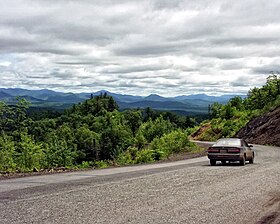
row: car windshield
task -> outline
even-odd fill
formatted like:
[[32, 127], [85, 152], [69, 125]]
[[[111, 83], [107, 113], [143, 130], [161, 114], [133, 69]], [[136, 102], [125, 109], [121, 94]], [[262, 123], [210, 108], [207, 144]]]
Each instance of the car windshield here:
[[238, 146], [236, 145], [240, 146], [241, 144], [240, 139], [221, 139], [217, 141], [214, 145], [215, 146]]

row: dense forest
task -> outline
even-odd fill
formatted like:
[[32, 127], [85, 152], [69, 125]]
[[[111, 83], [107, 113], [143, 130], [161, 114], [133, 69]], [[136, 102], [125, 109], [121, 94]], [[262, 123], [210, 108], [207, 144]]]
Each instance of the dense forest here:
[[280, 78], [279, 74], [271, 73], [267, 78], [265, 85], [259, 88], [256, 87], [249, 90], [247, 97], [244, 100], [240, 97], [235, 97], [231, 99], [228, 103], [224, 105], [216, 103], [210, 106], [209, 111], [211, 118], [202, 122], [200, 126], [197, 129], [192, 135], [193, 138], [199, 140], [214, 141], [222, 137], [232, 137], [243, 127], [244, 127], [249, 120], [266, 112], [274, 109], [280, 106]]
[[155, 111], [150, 108], [143, 110], [129, 110], [121, 112], [118, 110], [118, 106], [112, 97], [106, 94], [102, 94], [95, 97], [91, 96], [91, 98], [73, 106], [62, 113], [47, 112], [41, 111], [33, 112], [27, 111], [31, 104], [23, 98], [18, 98], [17, 105], [9, 105], [0, 101], [0, 171], [19, 172], [37, 171], [43, 169], [51, 169], [57, 167], [73, 168], [106, 167], [110, 165], [120, 165], [150, 162], [167, 158], [170, 154], [185, 151], [197, 150], [197, 146], [189, 141], [186, 129], [195, 126], [195, 120], [188, 117], [176, 115], [172, 113]]

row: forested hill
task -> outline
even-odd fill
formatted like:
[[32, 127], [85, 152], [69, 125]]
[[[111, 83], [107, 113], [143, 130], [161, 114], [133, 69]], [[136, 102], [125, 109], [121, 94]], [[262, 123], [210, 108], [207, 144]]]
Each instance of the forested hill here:
[[196, 146], [188, 140], [186, 129], [195, 125], [195, 121], [189, 117], [179, 116], [169, 112], [156, 112], [149, 108], [142, 110], [131, 110], [120, 112], [116, 101], [110, 96], [105, 93], [74, 105], [62, 114], [52, 114], [46, 113], [39, 116], [29, 115], [26, 112], [29, 106], [29, 102], [24, 99], [19, 99], [16, 105], [9, 105], [4, 102], [0, 102], [0, 171], [28, 171], [44, 169], [51, 169], [57, 167], [76, 168], [97, 167], [105, 167], [109, 165], [116, 165], [131, 164], [149, 162], [166, 158], [173, 153], [196, 150]]
[[[269, 144], [271, 143], [275, 144], [277, 142], [272, 139], [265, 141], [266, 137], [271, 134], [275, 135], [277, 132], [269, 132], [279, 130], [275, 127], [279, 124], [279, 109], [275, 109], [280, 106], [280, 75], [272, 74], [267, 77], [267, 81], [265, 85], [259, 88], [255, 87], [248, 92], [248, 96], [244, 99], [237, 97], [232, 98], [227, 104], [223, 105], [215, 102], [211, 107], [211, 117], [212, 119], [204, 121], [196, 131], [192, 134], [192, 138], [199, 140], [209, 140], [214, 141], [222, 137], [231, 137], [235, 136], [247, 138], [251, 143], [265, 143]], [[238, 131], [244, 127], [245, 128], [237, 134]], [[260, 122], [260, 124], [256, 123]], [[248, 125], [244, 126], [248, 123]]]

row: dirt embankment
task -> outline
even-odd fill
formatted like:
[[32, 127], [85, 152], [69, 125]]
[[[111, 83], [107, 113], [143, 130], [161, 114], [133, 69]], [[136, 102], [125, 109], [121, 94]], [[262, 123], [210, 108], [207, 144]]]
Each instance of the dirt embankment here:
[[269, 145], [280, 146], [280, 107], [279, 107], [273, 111], [267, 113], [253, 119], [243, 128], [236, 134], [236, 137], [242, 138], [246, 140], [251, 143], [265, 145]]
[[210, 127], [211, 129], [211, 125], [210, 123], [206, 123], [206, 124], [202, 126], [195, 132], [190, 136], [191, 140], [199, 140], [197, 141], [210, 140], [208, 139], [204, 139], [201, 137], [205, 131], [206, 132]]

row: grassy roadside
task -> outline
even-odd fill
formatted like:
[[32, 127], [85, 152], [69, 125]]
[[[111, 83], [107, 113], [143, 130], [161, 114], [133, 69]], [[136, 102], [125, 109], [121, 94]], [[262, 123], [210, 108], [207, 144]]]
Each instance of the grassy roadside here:
[[61, 173], [71, 172], [82, 171], [86, 171], [96, 169], [109, 168], [113, 168], [127, 166], [131, 166], [147, 164], [156, 163], [163, 163], [177, 161], [195, 158], [199, 157], [206, 156], [206, 151], [209, 146], [209, 144], [201, 143], [194, 143], [198, 146], [195, 150], [189, 151], [184, 152], [174, 153], [170, 155], [166, 158], [161, 160], [156, 161], [137, 164], [118, 165], [113, 163], [112, 164], [105, 167], [101, 167], [79, 168], [68, 168], [62, 167], [49, 169], [41, 170], [35, 170], [32, 172], [0, 172], [0, 180], [15, 178], [26, 177], [30, 176], [47, 175]]

